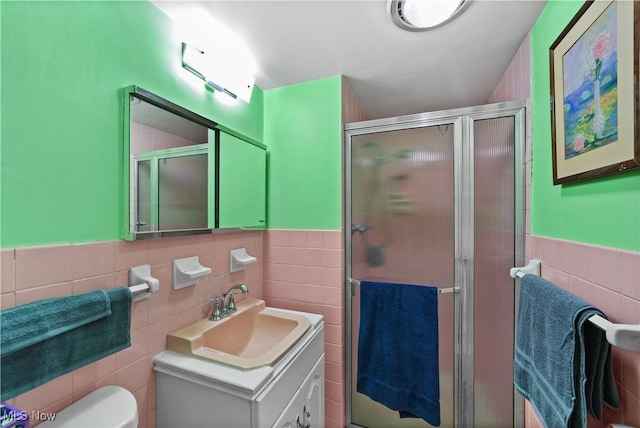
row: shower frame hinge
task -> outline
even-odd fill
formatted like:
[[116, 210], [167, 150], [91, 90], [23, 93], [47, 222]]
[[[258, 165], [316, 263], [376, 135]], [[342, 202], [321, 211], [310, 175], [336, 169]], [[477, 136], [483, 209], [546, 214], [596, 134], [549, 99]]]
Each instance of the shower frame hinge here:
[[354, 282], [350, 280], [349, 282], [350, 284], [351, 297], [355, 297], [356, 293], [356, 287]]

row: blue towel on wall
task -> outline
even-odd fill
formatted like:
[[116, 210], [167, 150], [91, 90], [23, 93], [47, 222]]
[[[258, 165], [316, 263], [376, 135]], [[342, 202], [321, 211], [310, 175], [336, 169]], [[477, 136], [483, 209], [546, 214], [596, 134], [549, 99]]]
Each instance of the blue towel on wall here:
[[418, 417], [435, 426], [440, 426], [439, 348], [438, 339], [438, 291], [437, 287], [361, 281], [361, 310], [358, 349], [357, 391], [364, 394], [391, 409], [400, 411], [400, 417]]
[[[131, 294], [126, 286], [105, 291], [109, 306], [110, 314], [86, 323], [73, 316], [68, 319], [75, 328], [66, 329], [62, 327], [62, 322], [50, 320], [57, 334], [50, 337], [41, 327], [32, 332], [41, 340], [35, 341], [22, 337], [21, 343], [33, 342], [26, 346], [11, 345], [15, 348], [7, 353], [3, 349], [0, 358], [0, 367], [2, 371], [0, 382], [0, 400], [4, 401], [43, 384], [53, 379], [126, 348], [130, 345]], [[8, 343], [17, 343], [16, 335], [6, 331], [4, 322], [19, 324], [13, 318], [21, 318], [22, 309], [32, 314], [34, 304], [28, 304], [0, 312], [2, 319], [1, 342], [7, 332]], [[76, 295], [60, 299], [76, 299], [84, 301], [86, 296]], [[52, 304], [59, 303], [58, 299], [47, 299], [47, 303]], [[66, 317], [52, 309], [52, 316]], [[87, 314], [89, 319], [96, 315]], [[80, 306], [86, 309], [91, 305]]]
[[587, 320], [593, 315], [605, 316], [597, 308], [536, 275], [529, 275], [522, 277], [516, 335], [516, 354], [514, 364], [514, 383], [519, 392], [530, 401], [544, 425], [548, 427], [587, 427], [587, 411], [598, 420], [601, 416], [602, 403], [614, 408], [620, 404], [612, 372], [610, 346], [606, 339], [606, 334]]

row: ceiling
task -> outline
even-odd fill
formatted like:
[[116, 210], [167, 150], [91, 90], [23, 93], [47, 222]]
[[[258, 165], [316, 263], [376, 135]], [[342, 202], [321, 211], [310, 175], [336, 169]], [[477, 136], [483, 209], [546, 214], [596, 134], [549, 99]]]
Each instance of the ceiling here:
[[522, 42], [546, 4], [540, 0], [512, 0], [508, 1], [476, 0], [458, 17], [444, 26], [425, 32], [409, 32], [401, 30], [393, 24], [387, 10], [387, 0], [298, 0], [280, 1], [264, 0], [191, 1], [171, 2], [160, 0], [155, 2], [160, 9], [166, 12], [181, 5], [198, 4], [230, 29], [248, 45], [257, 62], [256, 84], [264, 90], [331, 76], [343, 75], [369, 118], [373, 119], [482, 104], [487, 103]]

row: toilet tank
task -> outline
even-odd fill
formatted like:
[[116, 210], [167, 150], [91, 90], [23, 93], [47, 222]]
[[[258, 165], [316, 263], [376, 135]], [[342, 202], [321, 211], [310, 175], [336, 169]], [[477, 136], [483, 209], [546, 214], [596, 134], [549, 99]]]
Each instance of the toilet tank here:
[[57, 414], [54, 420], [47, 421], [38, 426], [42, 428], [84, 428], [88, 427], [103, 428], [138, 428], [138, 414], [137, 403], [132, 393], [120, 386], [110, 385], [101, 388], [89, 394]]

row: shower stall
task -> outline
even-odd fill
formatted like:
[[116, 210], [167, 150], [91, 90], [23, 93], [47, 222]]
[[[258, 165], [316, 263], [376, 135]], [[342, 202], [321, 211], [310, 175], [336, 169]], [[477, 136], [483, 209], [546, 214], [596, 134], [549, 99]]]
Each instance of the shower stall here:
[[[515, 282], [509, 275], [509, 268], [522, 264], [524, 255], [524, 103], [510, 102], [345, 124], [345, 192], [346, 358], [346, 417], [348, 426], [374, 428], [431, 426], [421, 419], [399, 417], [398, 412], [389, 409], [356, 391], [360, 305], [359, 280], [365, 280], [436, 286], [443, 289], [455, 289], [454, 293], [440, 293], [438, 299], [441, 427], [510, 427], [523, 425], [523, 403], [512, 387], [516, 298]], [[389, 311], [411, 311], [411, 308], [389, 308]]]

